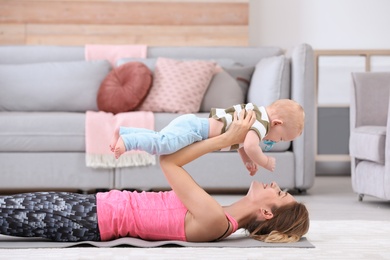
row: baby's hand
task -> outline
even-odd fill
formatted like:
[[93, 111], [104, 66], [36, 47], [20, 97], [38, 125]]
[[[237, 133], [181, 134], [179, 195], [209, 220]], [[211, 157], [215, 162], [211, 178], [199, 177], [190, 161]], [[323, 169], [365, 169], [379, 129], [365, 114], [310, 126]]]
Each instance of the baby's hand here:
[[276, 169], [275, 168], [276, 161], [274, 157], [268, 156], [268, 161], [266, 166], [264, 167], [268, 170], [272, 172]]
[[246, 162], [245, 165], [250, 174], [250, 176], [254, 176], [256, 173], [258, 169], [258, 165], [256, 163], [252, 162]]

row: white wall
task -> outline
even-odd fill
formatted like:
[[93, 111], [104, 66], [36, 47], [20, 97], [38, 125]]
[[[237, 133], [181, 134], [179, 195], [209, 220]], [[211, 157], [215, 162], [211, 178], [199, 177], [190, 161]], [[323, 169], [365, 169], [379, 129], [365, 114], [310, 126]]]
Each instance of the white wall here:
[[[309, 43], [314, 50], [327, 49], [390, 49], [390, 0], [250, 0], [249, 35], [249, 44], [253, 46], [278, 46], [290, 51], [295, 46], [301, 43]], [[320, 83], [318, 92], [320, 104], [341, 104], [345, 107], [320, 107], [318, 111], [317, 147], [320, 155], [337, 155], [333, 157], [324, 156], [325, 160], [316, 160], [316, 174], [350, 174], [350, 163], [347, 159], [349, 132], [349, 114], [345, 109], [349, 102], [349, 82], [350, 72], [344, 73], [346, 64], [332, 61], [330, 65], [320, 69]], [[331, 69], [332, 74], [339, 83], [342, 73], [346, 80], [340, 82], [340, 87], [332, 82], [321, 80], [324, 76], [324, 69]], [[356, 60], [349, 62], [356, 66]], [[336, 157], [341, 152], [340, 158]], [[333, 86], [335, 91], [331, 92]]]
[[251, 46], [269, 46], [274, 45], [279, 46], [285, 49], [289, 49], [298, 44], [304, 42], [309, 44], [315, 49], [390, 49], [390, 0], [250, 0], [249, 41]]

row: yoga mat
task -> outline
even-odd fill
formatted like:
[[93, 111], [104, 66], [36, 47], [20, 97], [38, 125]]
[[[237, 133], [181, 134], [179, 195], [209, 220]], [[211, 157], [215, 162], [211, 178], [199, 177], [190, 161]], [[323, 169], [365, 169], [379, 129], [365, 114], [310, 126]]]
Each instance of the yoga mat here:
[[116, 240], [100, 242], [91, 241], [73, 242], [53, 242], [49, 240], [40, 238], [28, 238], [12, 237], [0, 235], [0, 248], [12, 248], [16, 249], [29, 248], [58, 248], [81, 247], [89, 246], [90, 247], [137, 247], [144, 248], [157, 247], [161, 247], [165, 246], [170, 247], [225, 247], [244, 248], [263, 247], [296, 248], [315, 248], [304, 236], [300, 241], [293, 243], [266, 243], [252, 239], [242, 234], [234, 234], [223, 240], [216, 242], [194, 242], [172, 241], [148, 241], [137, 238], [133, 238], [129, 237], [116, 239]]

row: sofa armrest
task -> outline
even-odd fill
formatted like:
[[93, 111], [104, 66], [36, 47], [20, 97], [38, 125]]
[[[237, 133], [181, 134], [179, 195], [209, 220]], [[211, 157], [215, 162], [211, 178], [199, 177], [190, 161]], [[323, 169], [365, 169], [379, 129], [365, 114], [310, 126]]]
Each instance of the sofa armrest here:
[[[386, 166], [385, 172], [390, 173], [390, 104], [390, 94], [389, 92], [388, 105], [387, 116], [386, 135], [385, 154], [385, 168]], [[390, 176], [387, 176], [387, 178], [390, 178]]]
[[[390, 137], [389, 139], [390, 131], [388, 122], [390, 122], [389, 100], [390, 90], [390, 72], [360, 72], [351, 74], [351, 85], [350, 120], [350, 126], [351, 134], [355, 128], [363, 126], [387, 126], [386, 132], [385, 157], [385, 172], [390, 172]], [[352, 183], [354, 190], [359, 190], [355, 175], [355, 169], [359, 161], [360, 160], [351, 155], [351, 167]], [[385, 175], [384, 183], [390, 183], [390, 176]]]
[[303, 189], [309, 188], [313, 185], [315, 176], [315, 149], [316, 114], [316, 97], [314, 73], [314, 55], [312, 47], [307, 44], [301, 44], [295, 47], [291, 55], [291, 98], [301, 104], [305, 111], [305, 124], [303, 133], [300, 137], [293, 141], [293, 147], [295, 158], [296, 187]]
[[[389, 139], [390, 131], [390, 108], [389, 104], [390, 98], [390, 72], [362, 72], [358, 73], [352, 73], [351, 93], [350, 116], [350, 127], [351, 131], [357, 127], [370, 125], [373, 126], [386, 126], [385, 161], [385, 172], [390, 172], [390, 137]], [[390, 176], [385, 175], [385, 179], [390, 179]], [[390, 181], [385, 180], [385, 183], [390, 183]]]

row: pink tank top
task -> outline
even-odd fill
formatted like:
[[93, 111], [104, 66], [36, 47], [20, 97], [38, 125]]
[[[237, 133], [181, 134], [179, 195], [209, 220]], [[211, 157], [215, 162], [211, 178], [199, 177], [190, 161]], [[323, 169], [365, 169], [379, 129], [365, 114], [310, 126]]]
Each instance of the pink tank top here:
[[[186, 241], [184, 224], [187, 211], [186, 208], [173, 191], [165, 192], [134, 192], [113, 190], [105, 193], [97, 193], [97, 210], [98, 222], [101, 240], [105, 241], [123, 237], [137, 237], [147, 240], [175, 240]], [[236, 220], [229, 215], [225, 214], [233, 226], [233, 232], [237, 231], [238, 225]]]

